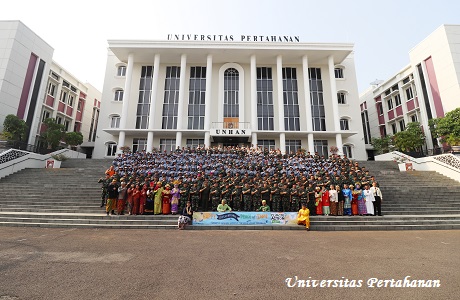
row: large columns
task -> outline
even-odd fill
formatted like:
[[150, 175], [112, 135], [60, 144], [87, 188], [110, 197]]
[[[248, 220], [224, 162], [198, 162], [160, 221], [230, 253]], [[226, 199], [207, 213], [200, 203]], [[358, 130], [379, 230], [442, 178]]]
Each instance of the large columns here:
[[257, 133], [255, 132], [258, 128], [257, 109], [257, 75], [256, 58], [255, 54], [252, 54], [250, 60], [250, 72], [251, 79], [250, 77], [251, 85], [251, 125], [252, 134], [251, 141], [253, 146], [256, 147], [257, 143]]
[[284, 133], [280, 133], [280, 150], [283, 154], [286, 152], [285, 143], [285, 135], [284, 130], [285, 132], [284, 119], [284, 112], [283, 89], [282, 66], [282, 56], [278, 55], [276, 59], [277, 73], [277, 96], [279, 124], [279, 131]]
[[208, 148], [210, 147], [210, 126], [211, 104], [212, 82], [212, 55], [208, 53], [207, 57], [206, 74], [206, 82], [205, 105], [204, 127], [205, 133], [205, 140], [204, 138], [205, 147]]
[[128, 114], [129, 99], [131, 91], [132, 74], [133, 70], [133, 65], [134, 57], [131, 52], [128, 56], [128, 60], [126, 76], [123, 98], [122, 110], [120, 122], [120, 127], [119, 138], [117, 148], [119, 153], [123, 152], [120, 148], [125, 146], [125, 132]]
[[160, 54], [155, 54], [154, 59], [154, 68], [153, 73], [152, 90], [150, 103], [149, 116], [149, 121], [148, 130], [149, 128], [147, 139], [147, 144], [146, 151], [150, 153], [153, 149], [153, 138], [154, 134], [153, 134], [155, 114], [155, 108], [157, 99], [158, 89], [158, 82], [160, 67]]
[[185, 89], [186, 67], [186, 54], [182, 54], [181, 57], [180, 76], [179, 91], [178, 108], [177, 123], [176, 144], [176, 148], [181, 146], [182, 134], [181, 130], [183, 129], [182, 120], [183, 122], [183, 111], [185, 95]]
[[[335, 66], [333, 57], [332, 55], [328, 57], [328, 63], [329, 75], [331, 91], [332, 105], [333, 111], [334, 127], [334, 131], [339, 132], [340, 130], [340, 120], [338, 104], [337, 96], [337, 92], [335, 76], [334, 67]], [[341, 154], [343, 150], [341, 149], [343, 148], [342, 141], [342, 137], [341, 133], [337, 133], [336, 136], [336, 145], [338, 149], [338, 153]]]
[[308, 66], [308, 58], [305, 54], [302, 58], [303, 83], [304, 85], [304, 95], [306, 110], [306, 123], [308, 134], [308, 151], [313, 154], [314, 152], [314, 138], [313, 133], [310, 133], [313, 131], [312, 120], [311, 100], [310, 93], [309, 79]]

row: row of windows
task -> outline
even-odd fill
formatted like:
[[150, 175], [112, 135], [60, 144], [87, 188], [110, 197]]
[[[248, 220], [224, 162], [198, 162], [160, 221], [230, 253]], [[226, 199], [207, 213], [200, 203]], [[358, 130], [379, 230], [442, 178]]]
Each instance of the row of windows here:
[[[397, 94], [387, 99], [387, 106], [388, 110], [392, 110], [392, 109], [401, 105], [402, 103], [400, 94]], [[414, 98], [414, 94], [411, 86], [410, 88], [405, 89], [406, 99], [406, 101], [409, 101], [413, 99]], [[383, 115], [383, 110], [382, 113]]]

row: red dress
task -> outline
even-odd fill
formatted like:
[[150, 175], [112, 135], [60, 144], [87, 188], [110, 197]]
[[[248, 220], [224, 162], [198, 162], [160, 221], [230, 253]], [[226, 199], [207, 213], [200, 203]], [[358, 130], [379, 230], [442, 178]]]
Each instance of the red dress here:
[[352, 215], [358, 215], [358, 198], [359, 194], [357, 193], [352, 192], [352, 198], [351, 205]]
[[330, 203], [329, 192], [327, 191], [324, 192], [323, 191], [321, 196], [322, 202], [322, 206], [325, 206], [329, 207], [330, 205]]
[[144, 214], [145, 205], [147, 197], [147, 189], [146, 187], [142, 189], [140, 193], [139, 204], [139, 214]]
[[322, 204], [321, 193], [315, 193], [315, 197], [316, 213], [318, 215], [322, 215], [323, 213], [322, 208]]
[[133, 193], [133, 204], [132, 213], [133, 215], [137, 215], [139, 212], [140, 192], [141, 193], [138, 189], [135, 189]]
[[170, 214], [171, 212], [170, 208], [171, 206], [170, 204], [172, 195], [169, 189], [167, 189], [162, 192], [162, 214]]

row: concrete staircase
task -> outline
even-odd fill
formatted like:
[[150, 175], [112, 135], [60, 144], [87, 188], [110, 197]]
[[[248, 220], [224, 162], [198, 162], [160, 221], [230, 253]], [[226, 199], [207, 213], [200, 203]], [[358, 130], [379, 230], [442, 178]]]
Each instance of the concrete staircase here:
[[[106, 216], [104, 209], [100, 207], [100, 185], [97, 181], [110, 164], [110, 160], [90, 160], [73, 159], [63, 162], [61, 169], [27, 169], [0, 180], [0, 226], [68, 227], [74, 228], [159, 229], [174, 229], [177, 225], [177, 216]], [[460, 184], [434, 172], [399, 172], [395, 162], [359, 162], [378, 178], [384, 196], [383, 209], [383, 217], [368, 216], [364, 217], [349, 216], [337, 217], [311, 216], [312, 230], [384, 230], [441, 229], [460, 229]], [[190, 226], [189, 229], [257, 229], [304, 230], [303, 226], [286, 227], [282, 226], [242, 226], [216, 227]]]

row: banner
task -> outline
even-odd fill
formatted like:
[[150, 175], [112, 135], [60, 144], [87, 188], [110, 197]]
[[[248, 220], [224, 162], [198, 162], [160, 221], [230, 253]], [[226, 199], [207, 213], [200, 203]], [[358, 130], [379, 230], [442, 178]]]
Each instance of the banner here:
[[212, 225], [216, 226], [223, 225], [271, 225], [271, 217], [270, 212], [217, 212], [195, 212], [193, 215], [193, 224], [198, 226], [203, 225]]

